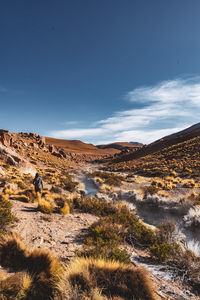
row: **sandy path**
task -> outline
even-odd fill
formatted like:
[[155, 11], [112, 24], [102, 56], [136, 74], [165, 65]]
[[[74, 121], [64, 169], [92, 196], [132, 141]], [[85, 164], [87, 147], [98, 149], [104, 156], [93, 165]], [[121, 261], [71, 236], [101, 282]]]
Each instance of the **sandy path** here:
[[36, 210], [37, 204], [35, 203], [25, 203], [13, 200], [12, 201], [13, 206], [12, 210], [15, 216], [19, 219], [16, 225], [12, 230], [20, 233], [22, 240], [28, 247], [35, 248], [39, 248], [41, 247], [50, 250], [60, 257], [64, 260], [68, 259], [74, 255], [74, 250], [82, 245], [85, 236], [87, 232], [90, 225], [98, 219], [96, 216], [86, 213], [80, 213], [76, 211], [72, 214], [67, 215], [53, 214], [50, 215], [44, 214]]

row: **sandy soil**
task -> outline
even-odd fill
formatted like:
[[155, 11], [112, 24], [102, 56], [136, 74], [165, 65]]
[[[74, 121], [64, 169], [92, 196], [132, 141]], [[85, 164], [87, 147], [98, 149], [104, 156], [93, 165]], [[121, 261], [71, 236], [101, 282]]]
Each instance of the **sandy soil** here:
[[13, 207], [12, 210], [15, 216], [19, 219], [16, 225], [13, 229], [13, 231], [20, 233], [22, 240], [28, 247], [35, 248], [39, 248], [41, 247], [49, 250], [58, 256], [63, 260], [67, 260], [74, 256], [74, 251], [82, 245], [85, 236], [90, 226], [94, 222], [98, 219], [96, 216], [86, 213], [80, 213], [76, 211], [72, 214], [66, 215], [54, 214], [48, 215], [43, 213], [36, 210], [37, 204], [35, 203], [24, 203], [17, 201], [12, 200]]

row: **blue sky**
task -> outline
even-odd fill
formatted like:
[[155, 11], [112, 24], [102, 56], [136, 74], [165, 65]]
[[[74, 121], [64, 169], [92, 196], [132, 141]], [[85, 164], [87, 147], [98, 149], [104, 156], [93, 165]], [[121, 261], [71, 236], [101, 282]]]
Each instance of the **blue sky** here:
[[200, 40], [199, 36], [200, 20], [200, 0], [175, 0], [171, 1], [151, 0], [38, 0], [31, 1], [22, 0], [9, 0], [0, 2], [0, 127], [15, 132], [23, 131], [36, 132], [42, 135], [70, 139], [76, 139], [97, 144], [115, 141], [136, 141], [148, 143], [200, 121]]

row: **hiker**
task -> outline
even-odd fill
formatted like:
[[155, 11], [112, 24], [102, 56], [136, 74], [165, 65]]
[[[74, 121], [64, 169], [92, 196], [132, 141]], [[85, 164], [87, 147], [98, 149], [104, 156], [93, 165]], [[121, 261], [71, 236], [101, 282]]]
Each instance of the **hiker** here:
[[38, 191], [40, 194], [43, 188], [43, 181], [41, 177], [40, 177], [38, 173], [36, 173], [33, 183], [35, 187], [35, 188], [36, 195]]

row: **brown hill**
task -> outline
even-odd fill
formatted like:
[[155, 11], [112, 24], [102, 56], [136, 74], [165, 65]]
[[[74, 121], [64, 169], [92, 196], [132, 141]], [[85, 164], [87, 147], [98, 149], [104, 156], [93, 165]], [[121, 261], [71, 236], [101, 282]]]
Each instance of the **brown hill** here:
[[200, 159], [199, 155], [200, 143], [200, 128], [194, 126], [192, 130], [190, 128], [176, 134], [166, 137], [146, 146], [139, 150], [133, 153], [129, 154], [125, 154], [120, 156], [113, 160], [110, 160], [108, 168], [113, 171], [131, 171], [131, 172], [146, 176], [163, 176], [170, 175], [184, 177], [200, 177]]
[[104, 149], [100, 149], [92, 144], [85, 143], [79, 140], [71, 140], [57, 139], [49, 137], [45, 137], [46, 141], [47, 144], [56, 146], [61, 148], [65, 150], [65, 151], [77, 153], [92, 154], [99, 155], [114, 154], [119, 152], [117, 149], [109, 148]]
[[140, 144], [136, 144], [127, 142], [117, 142], [115, 143], [105, 144], [101, 145], [97, 145], [98, 148], [101, 149], [109, 149], [109, 148], [121, 150], [137, 148], [141, 148], [143, 145]]
[[119, 157], [114, 160], [116, 162], [128, 161], [134, 159], [146, 156], [147, 155], [152, 154], [161, 150], [177, 144], [182, 143], [195, 137], [196, 137], [200, 136], [200, 127], [199, 123], [197, 124], [192, 126], [182, 131], [169, 136], [167, 136], [156, 141], [146, 146], [146, 145], [134, 152], [127, 154], [125, 154]]

